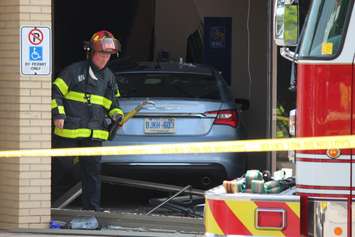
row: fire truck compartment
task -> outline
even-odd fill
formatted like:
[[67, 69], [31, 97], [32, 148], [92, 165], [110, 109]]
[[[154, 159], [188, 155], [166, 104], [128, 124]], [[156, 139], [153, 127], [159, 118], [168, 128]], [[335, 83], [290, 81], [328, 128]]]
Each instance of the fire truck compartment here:
[[290, 195], [288, 191], [278, 194], [235, 193], [226, 193], [223, 186], [221, 185], [206, 192], [205, 215], [205, 220], [206, 236], [232, 235], [243, 236], [300, 236], [300, 198], [296, 195]]

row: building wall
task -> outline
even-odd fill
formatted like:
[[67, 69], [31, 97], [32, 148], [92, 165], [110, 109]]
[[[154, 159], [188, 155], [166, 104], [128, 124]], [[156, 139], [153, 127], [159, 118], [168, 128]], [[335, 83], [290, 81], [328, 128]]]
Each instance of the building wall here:
[[186, 42], [188, 35], [197, 29], [201, 20], [198, 13], [196, 5], [194, 0], [156, 0], [155, 23], [155, 56], [157, 56], [158, 52], [162, 50], [165, 50], [170, 52], [171, 59], [177, 60], [181, 57], [185, 58], [186, 49], [187, 41]]
[[126, 50], [126, 55], [129, 55], [129, 60], [136, 61], [150, 61], [153, 57], [152, 46], [154, 43], [153, 33], [154, 29], [154, 24], [155, 0], [140, 0], [137, 7], [135, 16], [134, 17], [132, 27], [128, 36]]
[[[1, 52], [0, 57], [0, 150], [11, 149], [50, 148], [51, 135], [51, 116], [50, 111], [51, 89], [51, 76], [43, 77], [21, 76], [19, 70], [20, 47], [19, 34], [21, 25], [51, 26], [51, 0], [0, 0], [0, 48]], [[51, 159], [47, 157], [37, 158], [28, 158], [0, 158], [0, 228], [46, 228], [50, 219], [50, 191]]]
[[[264, 138], [268, 136], [268, 125], [267, 98], [271, 96], [268, 84], [268, 67], [267, 42], [270, 35], [267, 31], [268, 27], [268, 1], [252, 0], [241, 1], [231, 0], [156, 0], [156, 21], [155, 32], [156, 43], [155, 47], [155, 56], [159, 50], [166, 50], [170, 51], [172, 60], [181, 57], [185, 57], [187, 38], [189, 34], [196, 30], [204, 17], [232, 17], [232, 56], [231, 87], [234, 97], [245, 98], [250, 100], [250, 109], [244, 113], [244, 119], [249, 138]], [[267, 165], [266, 153], [255, 153], [249, 155], [249, 168], [258, 168], [265, 169]]]

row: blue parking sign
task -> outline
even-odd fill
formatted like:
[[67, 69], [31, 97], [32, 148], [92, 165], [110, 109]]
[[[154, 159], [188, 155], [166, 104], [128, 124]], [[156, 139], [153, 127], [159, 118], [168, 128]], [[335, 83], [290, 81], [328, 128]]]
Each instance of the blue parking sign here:
[[39, 47], [31, 46], [33, 47], [29, 47], [29, 60], [32, 61], [42, 61], [43, 59], [43, 47]]

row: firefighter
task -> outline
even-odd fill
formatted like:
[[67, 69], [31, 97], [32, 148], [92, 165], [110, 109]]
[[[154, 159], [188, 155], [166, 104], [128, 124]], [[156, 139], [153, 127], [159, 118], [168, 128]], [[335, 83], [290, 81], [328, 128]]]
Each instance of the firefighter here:
[[[103, 141], [107, 140], [109, 136], [109, 117], [113, 122], [118, 123], [123, 117], [123, 113], [119, 106], [118, 99], [120, 94], [114, 79], [114, 75], [106, 66], [112, 54], [117, 54], [120, 50], [120, 43], [109, 31], [100, 31], [93, 34], [89, 43], [90, 52], [87, 60], [74, 63], [65, 68], [53, 82], [52, 93], [53, 98], [51, 103], [54, 128], [53, 146], [57, 148], [78, 147], [97, 147], [101, 146]], [[101, 185], [100, 173], [101, 165], [100, 166], [101, 156], [86, 156], [79, 159], [80, 177], [82, 184], [82, 204], [84, 210], [100, 211]], [[53, 161], [53, 169], [52, 184], [54, 189], [61, 177], [66, 176], [60, 168], [64, 159], [68, 162], [68, 158], [55, 158]]]

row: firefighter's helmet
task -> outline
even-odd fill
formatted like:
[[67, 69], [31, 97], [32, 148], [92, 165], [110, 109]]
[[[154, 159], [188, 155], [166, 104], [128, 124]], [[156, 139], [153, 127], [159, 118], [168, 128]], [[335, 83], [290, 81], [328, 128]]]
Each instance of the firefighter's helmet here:
[[115, 38], [111, 32], [104, 30], [97, 32], [93, 34], [90, 40], [90, 47], [92, 51], [109, 53], [114, 54], [115, 54], [121, 51], [121, 45], [119, 41]]

